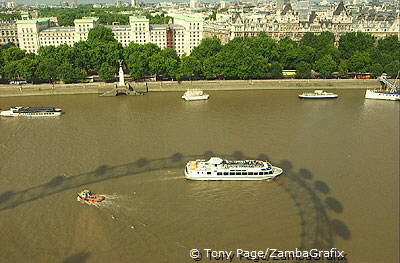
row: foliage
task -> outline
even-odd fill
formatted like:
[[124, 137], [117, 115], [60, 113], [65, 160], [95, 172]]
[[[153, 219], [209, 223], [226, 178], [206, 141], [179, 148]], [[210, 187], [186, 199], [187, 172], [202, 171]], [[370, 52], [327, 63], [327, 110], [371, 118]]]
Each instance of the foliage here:
[[332, 74], [336, 68], [336, 63], [332, 58], [330, 55], [325, 55], [320, 59], [316, 61], [316, 69], [320, 74], [324, 76], [328, 76]]
[[[168, 48], [162, 49], [152, 43], [141, 45], [133, 42], [124, 47], [114, 39], [112, 31], [108, 28], [100, 26], [91, 30], [87, 41], [80, 41], [71, 46], [66, 45], [41, 47], [37, 54], [27, 53], [14, 45], [8, 44], [0, 46], [0, 71], [1, 77], [8, 80], [23, 79], [34, 83], [61, 81], [68, 83], [81, 81], [88, 74], [99, 74], [100, 78], [106, 81], [114, 81], [118, 62], [123, 60], [127, 70], [133, 79], [137, 80], [150, 75], [181, 79], [218, 78], [229, 79], [281, 78], [283, 69], [288, 70], [296, 69], [296, 75], [300, 78], [306, 78], [311, 77], [311, 71], [317, 71], [323, 76], [329, 76], [338, 69], [340, 75], [344, 76], [351, 72], [370, 72], [377, 76], [384, 72], [395, 78], [400, 68], [400, 41], [393, 35], [377, 41], [370, 35], [362, 33], [351, 33], [343, 35], [339, 41], [339, 49], [335, 45], [335, 39], [333, 34], [329, 32], [323, 32], [317, 36], [307, 32], [299, 42], [286, 38], [277, 41], [264, 34], [254, 37], [236, 37], [223, 46], [218, 38], [206, 38], [201, 41], [200, 45], [194, 48], [191, 53], [180, 58], [175, 50]], [[87, 7], [83, 7], [81, 11], [91, 10]], [[160, 14], [160, 19], [168, 19]]]
[[116, 71], [116, 67], [112, 66], [106, 62], [104, 62], [100, 67], [98, 72], [100, 79], [101, 79], [106, 82], [111, 82], [115, 80]]
[[299, 62], [296, 66], [296, 76], [300, 78], [309, 78], [311, 75], [311, 65], [305, 62]]
[[352, 33], [347, 33], [342, 36], [341, 37], [339, 41], [339, 50], [341, 54], [342, 57], [347, 59], [351, 57], [357, 52], [367, 52], [371, 49], [372, 49], [376, 40], [373, 36], [367, 33], [359, 32], [350, 32]]
[[384, 72], [386, 73], [393, 78], [395, 78], [399, 76], [400, 70], [400, 61], [398, 60], [396, 60], [388, 64], [384, 67]]

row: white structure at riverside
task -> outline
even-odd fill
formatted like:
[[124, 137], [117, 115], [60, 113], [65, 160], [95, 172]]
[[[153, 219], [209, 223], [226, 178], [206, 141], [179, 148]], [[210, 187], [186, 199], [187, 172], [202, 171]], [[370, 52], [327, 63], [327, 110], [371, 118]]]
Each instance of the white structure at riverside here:
[[[105, 27], [110, 28], [114, 34], [114, 38], [124, 46], [132, 42], [140, 44], [153, 43], [157, 45], [161, 48], [174, 48], [179, 55], [188, 54], [198, 45], [203, 37], [203, 19], [199, 17], [193, 17], [185, 15], [177, 15], [174, 19], [175, 23], [171, 21], [167, 24], [150, 24], [149, 19], [141, 16], [131, 16], [129, 20], [129, 25], [106, 25]], [[17, 20], [17, 29], [18, 41], [20, 44], [20, 48], [32, 53], [36, 53], [41, 46], [57, 46], [65, 44], [72, 45], [77, 42], [87, 40], [90, 29], [94, 28], [100, 25], [97, 18], [93, 17], [85, 17], [83, 18], [74, 20], [74, 26], [70, 27], [51, 27], [52, 24], [50, 19], [46, 18], [22, 20]]]
[[118, 86], [124, 87], [125, 85], [124, 72], [122, 66], [122, 62], [120, 62], [119, 71], [119, 81]]
[[189, 0], [189, 3], [190, 9], [195, 9], [199, 7], [198, 0]]
[[138, 7], [139, 5], [139, 0], [131, 0], [131, 6], [134, 7]]

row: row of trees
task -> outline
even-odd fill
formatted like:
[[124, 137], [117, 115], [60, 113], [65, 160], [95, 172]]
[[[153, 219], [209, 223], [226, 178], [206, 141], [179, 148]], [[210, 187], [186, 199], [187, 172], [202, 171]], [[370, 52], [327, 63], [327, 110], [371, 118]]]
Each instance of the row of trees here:
[[371, 72], [377, 76], [384, 72], [395, 77], [400, 68], [400, 43], [394, 35], [377, 41], [371, 35], [363, 33], [349, 33], [342, 36], [336, 48], [333, 33], [324, 32], [318, 36], [307, 32], [299, 43], [287, 38], [277, 41], [265, 35], [254, 37], [235, 38], [224, 45], [216, 38], [209, 38], [203, 39], [200, 45], [193, 49], [192, 54], [179, 57], [175, 50], [167, 48], [161, 50], [157, 45], [150, 43], [143, 45], [132, 43], [124, 47], [115, 40], [110, 29], [103, 27], [98, 27], [90, 30], [88, 40], [76, 43], [72, 46], [63, 45], [56, 47], [50, 46], [40, 48], [38, 54], [28, 54], [13, 45], [5, 45], [0, 48], [0, 72], [4, 79], [24, 79], [31, 82], [51, 82], [55, 80], [60, 80], [66, 83], [80, 82], [88, 75], [98, 74], [104, 81], [113, 81], [118, 68], [118, 61], [123, 60], [126, 71], [136, 80], [149, 75], [156, 75], [176, 79], [219, 78], [232, 79], [268, 78], [277, 78], [282, 77], [282, 69], [296, 70], [298, 78], [309, 78], [314, 70], [323, 76], [331, 76], [333, 72], [337, 72], [341, 75], [345, 75], [349, 72]]

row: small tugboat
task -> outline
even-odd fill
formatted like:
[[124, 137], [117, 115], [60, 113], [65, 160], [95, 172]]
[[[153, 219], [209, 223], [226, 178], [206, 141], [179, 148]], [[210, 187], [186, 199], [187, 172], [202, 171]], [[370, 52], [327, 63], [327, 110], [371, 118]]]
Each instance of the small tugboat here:
[[182, 97], [182, 99], [185, 99], [186, 101], [201, 100], [206, 100], [210, 97], [209, 96], [208, 94], [204, 94], [202, 90], [187, 90]]
[[97, 203], [101, 202], [105, 200], [105, 196], [97, 194], [95, 194], [90, 191], [86, 189], [78, 193], [77, 201], [83, 201], [91, 203]]
[[333, 98], [337, 98], [338, 96], [337, 94], [326, 92], [322, 90], [316, 90], [312, 93], [304, 93], [299, 95], [300, 98], [311, 99], [316, 99]]

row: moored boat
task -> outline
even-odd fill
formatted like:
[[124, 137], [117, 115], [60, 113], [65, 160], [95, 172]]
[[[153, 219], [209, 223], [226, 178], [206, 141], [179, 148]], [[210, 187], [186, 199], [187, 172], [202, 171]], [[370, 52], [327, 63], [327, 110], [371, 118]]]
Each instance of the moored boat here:
[[270, 180], [280, 175], [283, 171], [281, 168], [273, 166], [267, 161], [255, 160], [235, 160], [237, 161], [224, 160], [218, 157], [213, 157], [208, 160], [201, 160], [189, 161], [185, 168], [185, 178], [192, 180], [240, 180], [244, 181], [253, 180]]
[[389, 100], [400, 101], [400, 88], [399, 84], [392, 80], [388, 79], [386, 74], [385, 73], [377, 79], [381, 82], [382, 88], [380, 89], [370, 90], [366, 90], [365, 97], [367, 99], [372, 99]]
[[101, 202], [105, 200], [105, 195], [95, 194], [90, 191], [86, 189], [78, 193], [77, 200], [79, 201], [83, 201], [91, 203], [97, 203]]
[[26, 107], [16, 106], [18, 107], [13, 107], [7, 110], [0, 111], [0, 116], [9, 117], [25, 116], [40, 117], [44, 117], [59, 116], [63, 113], [62, 109], [51, 107]]
[[187, 90], [182, 97], [182, 99], [185, 99], [186, 101], [201, 100], [206, 100], [210, 97], [209, 96], [208, 94], [204, 94], [202, 90]]
[[300, 98], [313, 99], [334, 98], [337, 98], [338, 96], [337, 94], [326, 92], [322, 90], [316, 90], [313, 92], [303, 93], [299, 95]]

